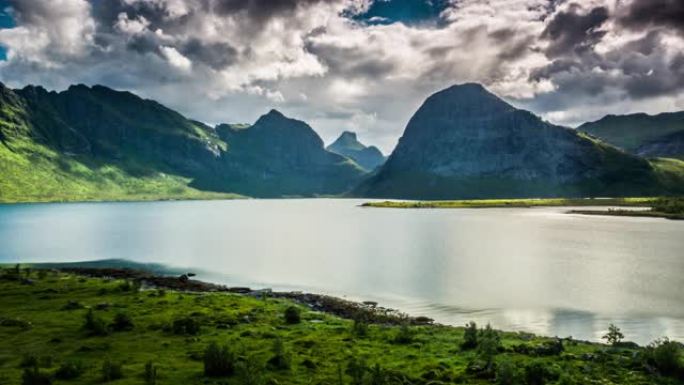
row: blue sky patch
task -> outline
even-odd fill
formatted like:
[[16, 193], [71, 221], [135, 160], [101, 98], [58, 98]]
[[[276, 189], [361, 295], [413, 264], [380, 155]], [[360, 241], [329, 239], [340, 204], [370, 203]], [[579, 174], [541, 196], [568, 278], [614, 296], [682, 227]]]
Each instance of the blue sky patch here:
[[438, 22], [440, 13], [449, 7], [450, 0], [374, 0], [367, 12], [352, 16], [352, 19], [369, 24], [391, 24], [399, 22], [409, 25], [422, 24], [429, 24]]
[[[14, 19], [9, 11], [9, 3], [5, 0], [0, 0], [0, 29], [12, 28], [16, 26]], [[7, 60], [7, 49], [0, 44], [0, 60], [4, 61]]]

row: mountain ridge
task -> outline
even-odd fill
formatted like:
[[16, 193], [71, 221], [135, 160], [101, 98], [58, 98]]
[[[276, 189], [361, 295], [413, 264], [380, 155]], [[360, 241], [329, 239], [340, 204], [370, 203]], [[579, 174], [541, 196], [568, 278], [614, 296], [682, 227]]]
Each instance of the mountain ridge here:
[[368, 171], [373, 171], [385, 162], [386, 158], [378, 148], [374, 146], [367, 146], [358, 141], [356, 133], [349, 131], [343, 131], [342, 133], [333, 143], [326, 147], [327, 150], [347, 157], [351, 159]]

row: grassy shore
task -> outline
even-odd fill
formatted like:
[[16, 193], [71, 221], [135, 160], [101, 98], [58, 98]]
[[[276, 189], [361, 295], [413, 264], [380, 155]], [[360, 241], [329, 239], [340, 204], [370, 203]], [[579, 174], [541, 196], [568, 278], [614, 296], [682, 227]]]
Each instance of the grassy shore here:
[[325, 312], [315, 311], [299, 302], [267, 293], [236, 294], [215, 286], [202, 285], [186, 277], [157, 279], [132, 279], [104, 279], [65, 271], [4, 268], [0, 275], [0, 384], [263, 384], [478, 384], [678, 384], [683, 379], [681, 347], [678, 343], [662, 341], [646, 349], [625, 342], [611, 346], [565, 339], [545, 338], [523, 333], [509, 333], [492, 330], [416, 324], [398, 314], [389, 319], [371, 316], [384, 311], [372, 304], [364, 305], [351, 320]]
[[363, 203], [361, 207], [390, 208], [504, 208], [508, 207], [517, 208], [542, 207], [577, 206], [618, 206], [641, 207], [648, 207], [659, 198], [647, 197], [633, 198], [555, 198], [533, 199], [502, 199], [480, 200], [461, 200], [439, 201], [391, 201], [371, 202]]

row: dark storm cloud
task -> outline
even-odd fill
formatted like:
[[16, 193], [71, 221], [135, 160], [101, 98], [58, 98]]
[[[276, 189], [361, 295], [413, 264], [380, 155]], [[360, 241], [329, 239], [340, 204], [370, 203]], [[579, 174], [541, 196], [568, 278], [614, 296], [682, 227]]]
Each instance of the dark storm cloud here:
[[222, 42], [206, 43], [198, 39], [193, 38], [183, 45], [180, 51], [183, 54], [194, 62], [200, 62], [216, 70], [224, 69], [234, 63], [238, 56], [238, 52], [234, 47], [227, 43]]
[[627, 7], [624, 13], [619, 16], [618, 20], [621, 25], [628, 28], [642, 30], [653, 27], [662, 27], [675, 30], [684, 35], [684, 1], [680, 0], [633, 0]]
[[568, 10], [557, 13], [554, 17], [548, 24], [540, 37], [551, 41], [546, 51], [547, 56], [552, 57], [563, 56], [570, 52], [574, 52], [578, 54], [591, 50], [596, 43], [607, 33], [599, 28], [609, 19], [609, 13], [607, 8], [603, 7], [597, 7], [586, 13], [581, 13], [581, 8], [577, 5], [573, 5]]
[[304, 7], [321, 3], [334, 3], [339, 2], [336, 0], [214, 0], [208, 2], [211, 10], [220, 15], [225, 15], [243, 13], [256, 22], [262, 22], [277, 16], [284, 16], [291, 15], [300, 5]]

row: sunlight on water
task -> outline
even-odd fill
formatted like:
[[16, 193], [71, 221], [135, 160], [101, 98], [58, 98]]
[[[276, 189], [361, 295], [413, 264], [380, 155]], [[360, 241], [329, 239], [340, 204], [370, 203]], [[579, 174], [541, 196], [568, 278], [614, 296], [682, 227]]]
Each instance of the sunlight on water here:
[[233, 284], [328, 293], [361, 300], [373, 300], [415, 315], [427, 315], [442, 323], [459, 324], [472, 320], [505, 329], [597, 340], [611, 322], [618, 324], [630, 339], [643, 344], [663, 335], [684, 341], [684, 259], [682, 255], [684, 223], [659, 219], [566, 215], [563, 208], [429, 210], [371, 209], [358, 207], [359, 200], [257, 200], [233, 201], [0, 205], [0, 262], [74, 261], [119, 258], [142, 262], [156, 262], [193, 269], [204, 279]]

